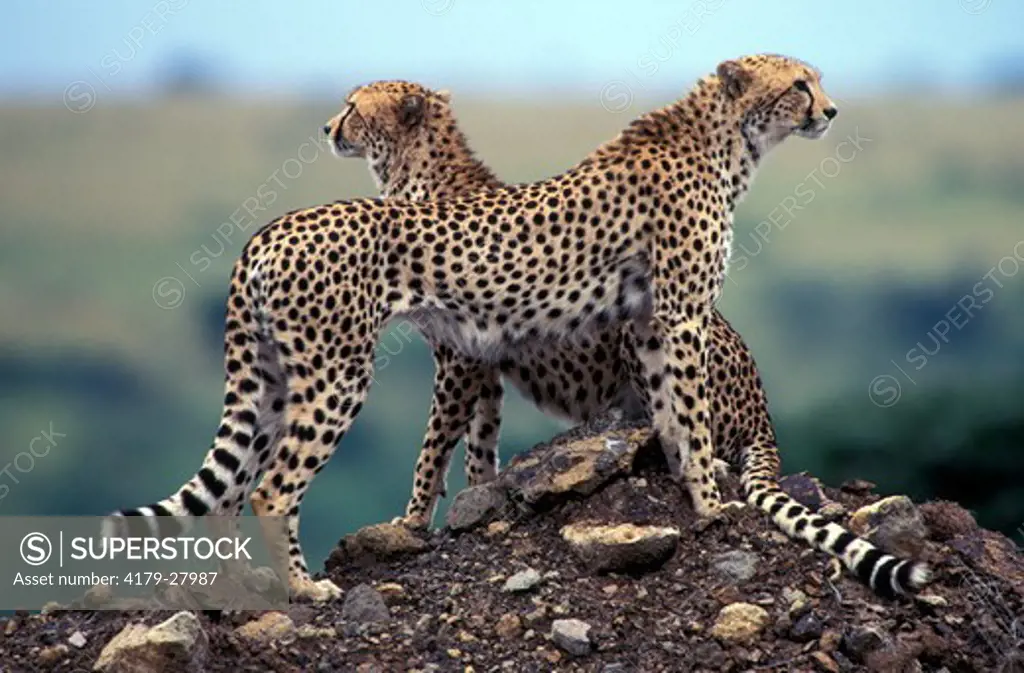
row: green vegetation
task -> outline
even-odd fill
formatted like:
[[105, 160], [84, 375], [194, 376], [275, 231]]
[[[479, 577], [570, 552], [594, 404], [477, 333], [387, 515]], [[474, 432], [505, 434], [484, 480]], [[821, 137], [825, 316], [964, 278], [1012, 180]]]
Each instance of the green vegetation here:
[[[756, 354], [780, 429], [787, 470], [811, 469], [833, 483], [853, 475], [874, 480], [887, 490], [957, 499], [1009, 533], [1024, 522], [1022, 470], [1024, 366], [1024, 227], [1024, 101], [953, 102], [886, 100], [844, 105], [835, 130], [821, 142], [791, 141], [770, 158], [738, 215], [735, 255], [722, 308]], [[197, 468], [214, 430], [221, 403], [221, 319], [228, 274], [245, 241], [262, 223], [294, 207], [374, 193], [364, 166], [355, 160], [336, 160], [315, 144], [317, 130], [335, 110], [324, 104], [266, 104], [173, 98], [153, 105], [98, 108], [80, 116], [61, 109], [0, 109], [0, 242], [0, 416], [5, 464], [14, 460], [49, 423], [65, 436], [26, 473], [10, 467], [0, 513], [98, 513], [167, 496]], [[380, 347], [389, 358], [365, 410], [307, 499], [304, 531], [311, 559], [321, 557], [338, 537], [360, 525], [397, 516], [404, 504], [428, 409], [431, 364], [423, 344], [393, 332]], [[626, 123], [627, 116], [607, 114], [595, 101], [552, 106], [455, 99], [457, 111], [480, 153], [509, 181], [533, 180], [564, 170]], [[549, 436], [561, 426], [513, 398], [508, 402], [501, 443], [506, 456]], [[461, 457], [456, 455], [450, 490], [461, 487]]]

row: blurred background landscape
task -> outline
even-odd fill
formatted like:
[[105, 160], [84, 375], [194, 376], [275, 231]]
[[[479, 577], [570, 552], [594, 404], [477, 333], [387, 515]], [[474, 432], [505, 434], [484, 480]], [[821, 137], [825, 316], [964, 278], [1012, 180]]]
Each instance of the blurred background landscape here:
[[[194, 473], [209, 445], [222, 406], [222, 308], [231, 267], [248, 237], [265, 222], [293, 208], [375, 193], [364, 164], [330, 156], [317, 132], [351, 87], [378, 78], [405, 78], [453, 91], [455, 112], [480, 155], [508, 182], [534, 181], [567, 169], [639, 114], [672, 101], [722, 59], [762, 50], [791, 54], [817, 65], [841, 111], [833, 131], [820, 142], [791, 140], [769, 157], [737, 217], [734, 257], [721, 309], [752, 347], [765, 381], [788, 472], [809, 470], [833, 485], [853, 476], [877, 482], [883, 491], [960, 501], [992, 528], [1024, 541], [1024, 193], [1024, 5], [1004, 0], [865, 2], [850, 7], [743, 0], [523, 3], [407, 0], [385, 10], [366, 3], [248, 3], [245, 10], [172, 0], [54, 7], [18, 0], [7, 7], [0, 57], [0, 467], [0, 514], [96, 514], [162, 499]], [[432, 366], [421, 340], [394, 329], [381, 343], [376, 380], [367, 406], [304, 502], [303, 538], [314, 566], [343, 533], [402, 513], [428, 410]], [[505, 459], [562, 429], [510, 393], [500, 442]], [[464, 484], [457, 454], [449, 492]]]

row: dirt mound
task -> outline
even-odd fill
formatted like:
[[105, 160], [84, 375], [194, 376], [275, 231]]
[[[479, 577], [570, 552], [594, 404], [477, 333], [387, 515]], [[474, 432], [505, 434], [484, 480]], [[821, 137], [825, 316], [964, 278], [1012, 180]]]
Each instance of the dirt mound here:
[[[181, 614], [160, 627], [162, 633], [184, 623], [183, 635], [155, 639], [163, 649], [122, 656], [120, 662], [147, 661], [148, 668], [116, 668], [130, 664], [109, 664], [105, 670], [288, 671], [689, 671], [1024, 671], [1024, 558], [1007, 537], [977, 528], [971, 515], [953, 503], [937, 502], [911, 508], [882, 506], [853, 517], [880, 544], [915, 550], [932, 568], [935, 578], [918, 600], [884, 601], [847, 573], [832, 577], [829, 557], [779, 533], [765, 515], [751, 508], [699, 530], [687, 499], [664, 472], [664, 465], [644, 428], [604, 426], [576, 429], [515, 459], [485, 492], [460, 496], [450, 515], [460, 532], [444, 529], [425, 537], [422, 545], [380, 527], [348, 537], [327, 562], [327, 575], [346, 591], [344, 599], [325, 606], [296, 605], [287, 613], [198, 614], [199, 628]], [[129, 625], [166, 623], [173, 614], [77, 612], [17, 616], [0, 624], [0, 671], [90, 671], [106, 645]], [[790, 494], [844, 525], [860, 509], [879, 501], [865, 481], [824, 489], [806, 475], [791, 475], [784, 484]], [[736, 499], [738, 479], [724, 476], [724, 493]], [[135, 628], [133, 646], [145, 648], [145, 630]], [[913, 521], [886, 522], [890, 511]]]

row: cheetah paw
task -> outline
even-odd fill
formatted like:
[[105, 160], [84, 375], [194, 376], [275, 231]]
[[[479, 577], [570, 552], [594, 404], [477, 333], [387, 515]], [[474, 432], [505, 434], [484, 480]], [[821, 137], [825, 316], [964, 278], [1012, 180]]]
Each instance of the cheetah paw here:
[[840, 559], [831, 556], [827, 565], [827, 577], [832, 582], [838, 582], [843, 575], [843, 566]]
[[728, 501], [722, 504], [719, 511], [724, 514], [729, 515], [745, 510], [748, 505], [741, 501]]
[[717, 458], [713, 459], [712, 466], [715, 475], [718, 480], [724, 479], [728, 476], [730, 468], [730, 464], [726, 461]]
[[309, 579], [298, 581], [293, 581], [291, 592], [294, 599], [320, 603], [340, 598], [343, 592], [340, 588], [331, 581], [327, 579], [316, 581]]
[[411, 530], [418, 531], [426, 530], [429, 526], [429, 522], [424, 516], [407, 515], [402, 517], [396, 517], [391, 520], [391, 524], [405, 527]]
[[696, 525], [697, 532], [701, 532], [716, 522], [733, 523], [735, 520], [736, 515], [747, 507], [745, 503], [738, 501], [728, 501], [710, 505], [706, 504], [702, 507], [698, 507], [698, 514], [700, 518]]

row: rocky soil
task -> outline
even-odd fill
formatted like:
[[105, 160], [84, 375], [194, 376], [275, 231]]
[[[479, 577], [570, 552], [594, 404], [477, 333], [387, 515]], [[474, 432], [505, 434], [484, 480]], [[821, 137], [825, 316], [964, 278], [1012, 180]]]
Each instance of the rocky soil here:
[[[748, 508], [727, 521], [699, 528], [686, 498], [666, 475], [659, 451], [643, 428], [599, 425], [571, 431], [512, 460], [497, 484], [459, 493], [444, 529], [419, 537], [391, 525], [372, 526], [342, 540], [326, 563], [326, 574], [346, 591], [343, 599], [327, 605], [295, 605], [286, 613], [132, 613], [68, 611], [18, 615], [0, 623], [0, 671], [381, 671], [601, 671], [608, 673], [668, 671], [1024, 671], [1024, 555], [1003, 535], [979, 529], [968, 512], [949, 502], [914, 505], [904, 498], [882, 499], [867, 482], [850, 481], [840, 489], [822, 488], [805, 474], [788, 476], [784, 485], [794, 497], [900, 553], [911, 553], [931, 564], [936, 577], [918, 600], [884, 601], [846, 573], [835, 576], [828, 557], [780, 534], [763, 514]], [[737, 478], [722, 477], [725, 493], [737, 498]]]

